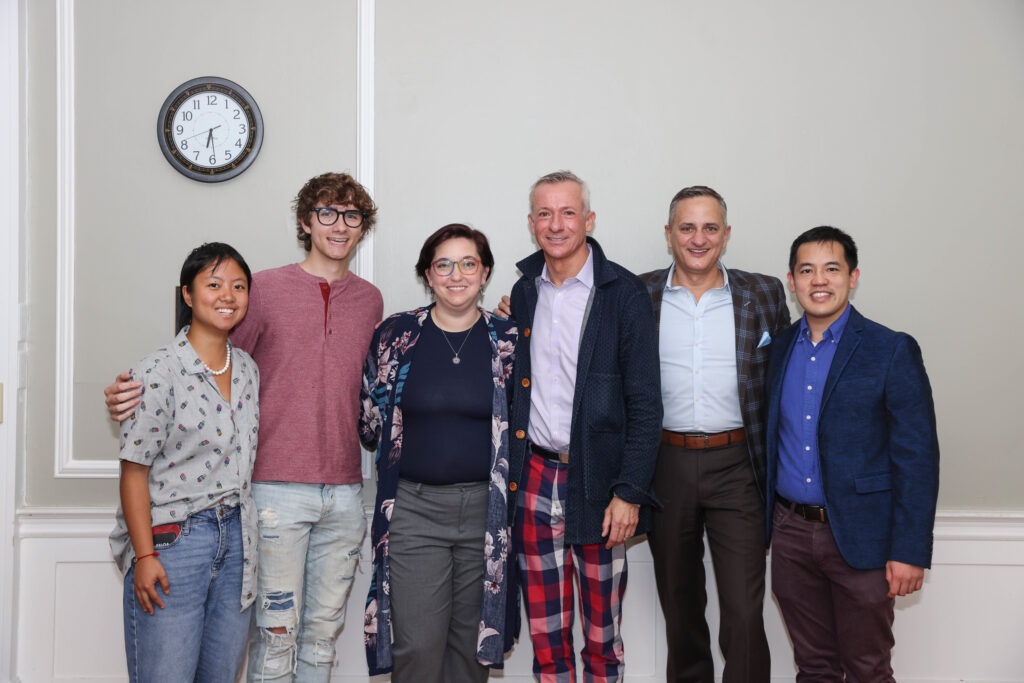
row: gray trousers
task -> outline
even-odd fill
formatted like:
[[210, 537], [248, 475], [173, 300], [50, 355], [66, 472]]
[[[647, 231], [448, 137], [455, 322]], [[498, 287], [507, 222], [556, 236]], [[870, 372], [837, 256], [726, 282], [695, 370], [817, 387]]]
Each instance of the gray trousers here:
[[394, 666], [392, 683], [469, 683], [487, 680], [489, 671], [475, 660], [482, 600], [485, 538], [488, 494], [488, 482], [432, 486], [400, 480], [391, 519], [389, 555], [394, 644], [393, 648]]

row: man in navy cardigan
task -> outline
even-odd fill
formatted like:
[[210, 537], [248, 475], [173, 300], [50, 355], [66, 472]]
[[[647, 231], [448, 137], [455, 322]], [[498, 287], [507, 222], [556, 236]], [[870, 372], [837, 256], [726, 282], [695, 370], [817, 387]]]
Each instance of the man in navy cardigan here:
[[788, 280], [806, 314], [771, 346], [767, 411], [768, 490], [767, 531], [772, 537], [772, 585], [793, 643], [799, 681], [892, 681], [891, 655], [894, 595], [909, 595], [922, 587], [924, 571], [930, 565], [938, 483], [938, 446], [931, 390], [916, 340], [864, 318], [848, 302], [859, 276], [856, 245], [847, 233], [825, 225], [801, 234], [791, 247]]
[[519, 552], [519, 564], [534, 650], [534, 674], [546, 681], [575, 681], [575, 657], [571, 633], [574, 577], [579, 581], [585, 642], [581, 654], [586, 680], [615, 681], [622, 679], [623, 651], [619, 625], [626, 582], [625, 540], [648, 529], [649, 506], [656, 504], [651, 489], [662, 415], [657, 341], [651, 301], [643, 284], [631, 272], [607, 260], [597, 242], [588, 237], [595, 221], [585, 184], [571, 172], [561, 171], [540, 178], [531, 189], [529, 226], [541, 250], [516, 264], [523, 275], [511, 291], [511, 311], [519, 330], [510, 431], [509, 491], [518, 491], [518, 505], [509, 504], [509, 519]]

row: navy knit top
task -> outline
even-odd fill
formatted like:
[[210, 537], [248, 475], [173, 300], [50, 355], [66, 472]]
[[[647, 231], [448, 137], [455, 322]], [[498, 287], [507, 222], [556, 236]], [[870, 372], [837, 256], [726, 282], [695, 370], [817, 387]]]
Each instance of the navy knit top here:
[[[490, 470], [492, 402], [494, 389], [491, 368], [491, 353], [486, 325], [481, 317], [467, 332], [445, 332], [447, 341], [429, 315], [424, 322], [404, 388], [402, 402], [403, 440], [400, 473], [402, 479], [432, 485], [438, 485], [489, 480]], [[454, 351], [459, 351], [459, 364], [453, 364]]]

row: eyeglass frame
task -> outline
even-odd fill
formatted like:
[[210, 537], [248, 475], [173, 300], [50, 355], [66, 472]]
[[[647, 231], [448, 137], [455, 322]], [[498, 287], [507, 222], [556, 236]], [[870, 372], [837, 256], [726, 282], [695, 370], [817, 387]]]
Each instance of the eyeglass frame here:
[[[440, 277], [449, 277], [454, 273], [456, 265], [460, 273], [464, 276], [472, 276], [477, 272], [482, 265], [481, 259], [473, 257], [465, 257], [457, 260], [453, 260], [445, 258], [437, 259], [430, 264], [432, 272]], [[448, 262], [452, 266], [447, 273], [440, 272], [437, 267], [439, 263]], [[472, 261], [475, 265], [474, 269], [468, 273], [462, 268], [462, 263], [466, 261]]]
[[[324, 227], [329, 227], [335, 225], [340, 217], [347, 227], [355, 229], [360, 228], [363, 224], [366, 217], [366, 213], [355, 209], [339, 210], [332, 207], [320, 206], [314, 206], [311, 210], [315, 215], [318, 222]], [[321, 211], [328, 211], [336, 213], [335, 219], [329, 223], [325, 222], [321, 216]], [[359, 220], [356, 225], [352, 225], [348, 219], [348, 215], [359, 215]]]

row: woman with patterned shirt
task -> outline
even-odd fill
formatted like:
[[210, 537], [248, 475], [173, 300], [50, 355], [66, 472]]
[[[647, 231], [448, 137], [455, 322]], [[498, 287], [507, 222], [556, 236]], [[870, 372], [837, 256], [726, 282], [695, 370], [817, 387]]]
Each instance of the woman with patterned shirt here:
[[256, 559], [256, 520], [250, 484], [258, 430], [258, 369], [249, 354], [233, 348], [227, 335], [246, 315], [251, 274], [243, 258], [229, 244], [209, 243], [192, 250], [181, 269], [178, 333], [173, 343], [144, 358], [132, 372], [143, 385], [143, 394], [133, 417], [121, 423], [120, 454], [121, 463], [120, 504], [110, 541], [116, 560], [125, 574], [123, 599], [126, 654], [131, 682], [221, 682], [234, 680], [242, 664], [255, 591]]
[[434, 292], [435, 305], [387, 317], [375, 333], [364, 370], [360, 427], [363, 443], [377, 451], [378, 488], [372, 528], [373, 572], [366, 610], [364, 633], [371, 676], [393, 670], [393, 683], [473, 682], [487, 680], [488, 668], [502, 668], [504, 653], [511, 647], [512, 623], [505, 617], [516, 607], [515, 582], [510, 580], [507, 516], [508, 400], [506, 381], [511, 375], [517, 332], [512, 322], [494, 317], [477, 306], [481, 291], [495, 262], [484, 234], [460, 223], [439, 228], [423, 245], [415, 270]]

